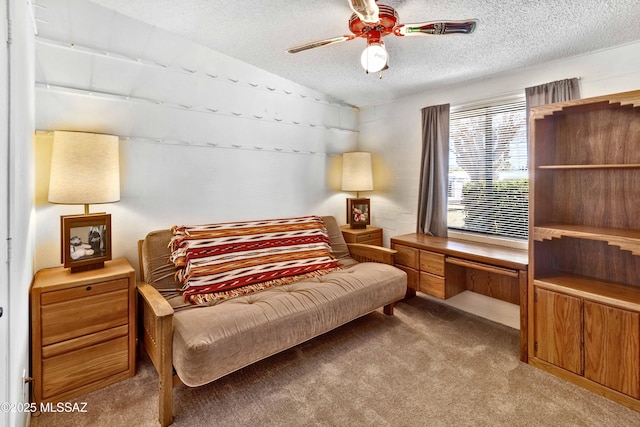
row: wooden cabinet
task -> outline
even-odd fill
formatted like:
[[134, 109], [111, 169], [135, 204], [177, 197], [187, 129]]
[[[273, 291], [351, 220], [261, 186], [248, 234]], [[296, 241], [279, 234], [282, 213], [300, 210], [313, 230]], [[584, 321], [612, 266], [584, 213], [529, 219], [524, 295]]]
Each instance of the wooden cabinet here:
[[65, 401], [135, 374], [135, 272], [125, 258], [106, 262], [104, 268], [71, 274], [69, 269], [60, 268], [42, 269], [36, 274], [31, 291], [32, 341], [32, 371], [35, 402]]
[[640, 202], [640, 91], [607, 96], [534, 107], [530, 114], [530, 146], [529, 291], [534, 303], [530, 306], [529, 361], [533, 364], [640, 411], [640, 216], [636, 213]]
[[368, 226], [363, 229], [353, 229], [348, 225], [344, 225], [340, 227], [346, 243], [352, 243], [367, 244], [379, 246], [383, 246], [383, 235], [382, 228], [372, 226]]
[[[553, 365], [592, 382], [596, 392], [601, 385], [634, 399], [640, 399], [640, 312], [618, 307], [592, 300], [587, 296], [578, 296], [579, 292], [573, 291], [575, 295], [545, 289], [544, 285], [534, 288], [534, 346], [533, 363], [545, 362], [540, 366], [545, 367], [547, 363]], [[629, 406], [639, 409], [631, 400]], [[569, 374], [568, 379], [574, 378]], [[605, 392], [604, 395], [614, 394]]]

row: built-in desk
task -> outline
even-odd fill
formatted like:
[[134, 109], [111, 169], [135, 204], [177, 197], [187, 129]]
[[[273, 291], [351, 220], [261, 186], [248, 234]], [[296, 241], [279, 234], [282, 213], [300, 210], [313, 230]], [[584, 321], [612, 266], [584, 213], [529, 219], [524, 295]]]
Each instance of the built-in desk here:
[[391, 238], [391, 248], [396, 250], [395, 265], [408, 274], [408, 297], [415, 296], [416, 290], [441, 299], [446, 299], [467, 290], [512, 303], [520, 305], [520, 359], [526, 362], [528, 358], [527, 343], [527, 287], [528, 255], [526, 250], [455, 239], [436, 237], [414, 233]]

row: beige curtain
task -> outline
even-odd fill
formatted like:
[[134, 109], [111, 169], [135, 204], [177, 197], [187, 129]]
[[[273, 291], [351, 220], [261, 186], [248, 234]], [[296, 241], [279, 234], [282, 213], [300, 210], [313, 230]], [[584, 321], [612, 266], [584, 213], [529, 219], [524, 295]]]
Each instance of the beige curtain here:
[[535, 106], [558, 102], [580, 99], [580, 91], [577, 77], [570, 79], [565, 79], [527, 88], [525, 89], [526, 101], [527, 135], [529, 135], [529, 114], [530, 108]]
[[417, 226], [416, 232], [426, 234], [443, 237], [447, 237], [447, 200], [448, 178], [449, 148], [449, 120], [450, 104], [422, 108], [422, 149]]
[[571, 78], [552, 82], [532, 87], [525, 88], [526, 100], [526, 106], [528, 112], [530, 107], [552, 103], [572, 100], [580, 98], [580, 94], [578, 80], [577, 78]]

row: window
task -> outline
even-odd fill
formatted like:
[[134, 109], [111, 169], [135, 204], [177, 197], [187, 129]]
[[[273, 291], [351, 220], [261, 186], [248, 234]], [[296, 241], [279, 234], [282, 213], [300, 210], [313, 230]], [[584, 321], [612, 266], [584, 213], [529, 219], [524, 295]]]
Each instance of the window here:
[[468, 231], [496, 236], [520, 239], [528, 239], [528, 160], [526, 130], [526, 109], [524, 96], [501, 103], [457, 110], [453, 109], [450, 116], [450, 126], [448, 196], [448, 229]]

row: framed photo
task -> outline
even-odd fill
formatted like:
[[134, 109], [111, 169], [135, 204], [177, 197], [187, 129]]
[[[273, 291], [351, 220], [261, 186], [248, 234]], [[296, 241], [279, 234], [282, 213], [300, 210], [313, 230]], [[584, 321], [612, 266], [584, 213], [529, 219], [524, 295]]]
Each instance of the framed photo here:
[[111, 240], [111, 214], [98, 213], [97, 214], [61, 216], [61, 238], [62, 245], [61, 252], [62, 262], [65, 268], [70, 268], [72, 273], [104, 267], [104, 262], [112, 259]]
[[366, 228], [366, 226], [370, 224], [370, 199], [366, 198], [347, 198], [347, 221], [351, 228]]

